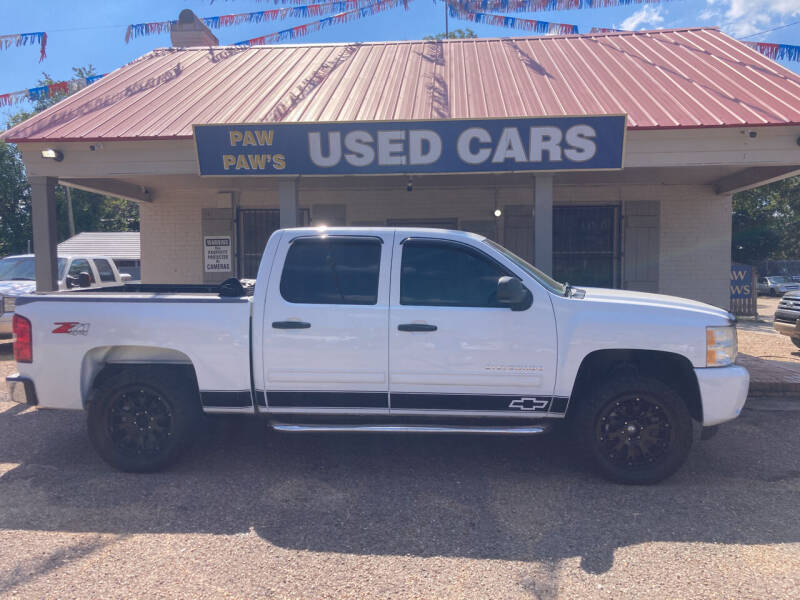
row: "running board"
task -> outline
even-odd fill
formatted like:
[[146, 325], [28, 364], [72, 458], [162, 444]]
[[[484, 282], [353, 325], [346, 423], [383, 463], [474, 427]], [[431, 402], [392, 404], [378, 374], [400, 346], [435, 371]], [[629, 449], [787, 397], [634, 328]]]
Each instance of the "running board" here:
[[301, 424], [270, 422], [270, 426], [278, 431], [287, 432], [360, 433], [438, 433], [480, 434], [525, 435], [534, 435], [549, 432], [550, 424], [542, 424], [523, 426], [439, 426], [417, 425], [388, 425], [366, 424], [361, 425], [333, 424]]

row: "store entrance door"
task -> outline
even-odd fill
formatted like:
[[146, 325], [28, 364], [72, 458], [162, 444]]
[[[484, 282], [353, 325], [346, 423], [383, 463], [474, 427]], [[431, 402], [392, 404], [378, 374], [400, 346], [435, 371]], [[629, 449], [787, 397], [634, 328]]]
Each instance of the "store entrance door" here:
[[[242, 278], [255, 279], [257, 274], [261, 258], [269, 236], [280, 227], [280, 211], [276, 209], [239, 209], [238, 214], [239, 249], [238, 258], [238, 276]], [[309, 209], [298, 209], [298, 227], [307, 226], [310, 220]]]
[[619, 287], [619, 206], [556, 206], [553, 210], [553, 275], [557, 280], [579, 286], [615, 288]]

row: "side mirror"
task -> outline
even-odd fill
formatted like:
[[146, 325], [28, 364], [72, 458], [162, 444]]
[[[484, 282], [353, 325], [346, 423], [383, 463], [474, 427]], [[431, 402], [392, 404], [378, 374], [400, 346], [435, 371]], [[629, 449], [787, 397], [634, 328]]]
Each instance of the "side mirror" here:
[[520, 280], [514, 277], [507, 276], [503, 276], [498, 279], [497, 292], [497, 299], [499, 303], [508, 305], [511, 310], [518, 311], [525, 310], [531, 306], [533, 298], [531, 292], [524, 286]]
[[91, 286], [91, 278], [88, 272], [83, 272], [79, 273], [78, 278], [78, 287], [84, 288]]
[[120, 273], [120, 280], [123, 282], [127, 282], [132, 280], [132, 275], [128, 273]]

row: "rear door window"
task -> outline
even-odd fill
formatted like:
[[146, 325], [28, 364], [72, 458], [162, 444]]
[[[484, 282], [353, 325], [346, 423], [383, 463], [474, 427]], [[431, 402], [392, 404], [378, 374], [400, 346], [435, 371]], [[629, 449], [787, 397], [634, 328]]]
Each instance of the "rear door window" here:
[[103, 259], [93, 259], [98, 272], [101, 282], [114, 282], [115, 280], [114, 272], [111, 266], [107, 260]]
[[321, 237], [297, 238], [292, 242], [286, 257], [280, 284], [280, 291], [283, 298], [289, 303], [371, 305], [377, 304], [381, 243], [378, 238], [367, 238], [326, 236]]

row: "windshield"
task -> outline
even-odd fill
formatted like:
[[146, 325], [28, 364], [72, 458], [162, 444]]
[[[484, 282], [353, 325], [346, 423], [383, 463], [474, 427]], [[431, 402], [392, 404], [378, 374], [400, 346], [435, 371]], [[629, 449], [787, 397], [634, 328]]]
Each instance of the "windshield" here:
[[784, 276], [779, 276], [775, 277], [771, 277], [767, 279], [772, 283], [786, 283], [791, 281], [788, 277]]
[[529, 263], [525, 260], [499, 244], [487, 238], [482, 241], [504, 255], [516, 265], [522, 269], [550, 291], [562, 296], [566, 295], [566, 286], [550, 277]]
[[[35, 281], [35, 262], [34, 257], [12, 257], [0, 260], [0, 280], [5, 281], [16, 280]], [[57, 261], [59, 276], [60, 280], [63, 276], [63, 271], [66, 264], [66, 259], [58, 257]]]

